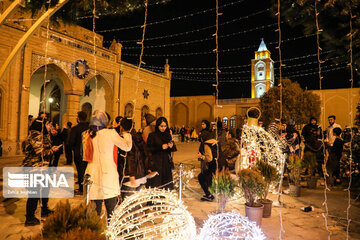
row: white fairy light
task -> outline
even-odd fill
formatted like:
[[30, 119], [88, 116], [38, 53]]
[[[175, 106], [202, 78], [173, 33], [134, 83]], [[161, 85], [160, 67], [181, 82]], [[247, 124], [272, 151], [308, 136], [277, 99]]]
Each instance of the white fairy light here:
[[[189, 184], [190, 180], [194, 178], [195, 174], [194, 176], [195, 167], [193, 165], [187, 164], [183, 164], [184, 168], [184, 169], [182, 172], [182, 182], [184, 183], [183, 188], [184, 191], [186, 185]], [[177, 166], [176, 168], [173, 172], [174, 185], [175, 189], [179, 189], [179, 185], [180, 181], [179, 170]]]
[[265, 236], [260, 228], [256, 224], [255, 222], [250, 221], [244, 216], [239, 213], [233, 212], [227, 212], [214, 215], [210, 215], [208, 220], [205, 221], [203, 228], [202, 228], [198, 237], [198, 240], [217, 240], [224, 239], [247, 240], [261, 240], [265, 239]]
[[161, 189], [152, 188], [141, 190], [126, 198], [122, 204], [115, 210], [109, 222], [107, 229], [107, 234], [110, 239], [168, 239], [180, 240], [184, 239], [195, 239], [196, 235], [196, 229], [194, 220], [190, 213], [187, 211], [182, 201], [178, 198], [177, 193]]
[[241, 137], [242, 141], [242, 145], [241, 158], [242, 156], [241, 168], [247, 168], [254, 165], [257, 159], [261, 159], [273, 166], [276, 167], [280, 175], [282, 172], [282, 167], [285, 160], [284, 155], [283, 155], [278, 142], [267, 132], [262, 128], [257, 126], [253, 126], [243, 125], [243, 132]]

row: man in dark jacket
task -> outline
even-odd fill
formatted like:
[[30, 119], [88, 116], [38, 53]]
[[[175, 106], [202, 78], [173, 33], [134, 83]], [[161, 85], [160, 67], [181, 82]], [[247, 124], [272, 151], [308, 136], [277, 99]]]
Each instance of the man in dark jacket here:
[[90, 128], [87, 122], [85, 122], [87, 117], [86, 113], [82, 111], [81, 111], [77, 113], [77, 120], [78, 124], [71, 129], [70, 138], [70, 145], [73, 150], [74, 156], [74, 161], [76, 166], [78, 177], [79, 191], [74, 193], [78, 195], [83, 195], [83, 178], [87, 164], [87, 162], [84, 162], [82, 158], [81, 148], [82, 144], [82, 133]]
[[311, 117], [310, 120], [309, 124], [305, 125], [302, 131], [301, 135], [302, 135], [304, 140], [305, 146], [304, 152], [312, 152], [316, 154], [317, 162], [318, 162], [317, 167], [317, 172], [321, 174], [322, 174], [322, 164], [324, 163], [323, 159], [324, 159], [323, 149], [322, 136], [322, 132], [321, 127], [317, 124], [317, 120], [315, 117]]
[[70, 144], [70, 135], [72, 124], [71, 122], [67, 122], [67, 123], [64, 127], [61, 133], [62, 141], [63, 139], [65, 153], [66, 159], [66, 165], [72, 165], [73, 157], [72, 150]]

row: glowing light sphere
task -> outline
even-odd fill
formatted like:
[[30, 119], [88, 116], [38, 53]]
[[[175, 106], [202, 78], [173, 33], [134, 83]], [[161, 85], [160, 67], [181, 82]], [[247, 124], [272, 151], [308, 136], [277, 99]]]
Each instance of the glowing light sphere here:
[[109, 222], [107, 229], [107, 234], [110, 239], [170, 239], [179, 240], [196, 239], [196, 229], [194, 220], [190, 213], [187, 211], [182, 201], [178, 199], [177, 193], [161, 189], [143, 189], [126, 198], [114, 212]]
[[255, 164], [257, 159], [261, 159], [277, 168], [278, 171], [281, 175], [283, 164], [285, 159], [281, 149], [279, 143], [271, 134], [267, 132], [262, 128], [257, 126], [253, 126], [243, 125], [243, 132], [241, 138], [242, 142], [241, 151], [241, 168], [247, 168]]
[[239, 213], [233, 212], [227, 212], [214, 215], [210, 215], [208, 220], [206, 220], [203, 227], [200, 232], [198, 236], [198, 240], [223, 240], [227, 239], [242, 240], [261, 240], [265, 239], [265, 236], [260, 228], [256, 224], [255, 222], [250, 221], [244, 216]]

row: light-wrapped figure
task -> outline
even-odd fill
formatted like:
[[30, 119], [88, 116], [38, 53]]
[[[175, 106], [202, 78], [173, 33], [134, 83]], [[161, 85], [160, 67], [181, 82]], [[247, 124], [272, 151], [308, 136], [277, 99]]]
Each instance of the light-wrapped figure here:
[[181, 200], [179, 200], [177, 193], [161, 189], [150, 189], [141, 190], [126, 198], [114, 212], [109, 222], [107, 229], [107, 234], [110, 239], [149, 239], [170, 239], [179, 240], [196, 239], [196, 229], [194, 220], [190, 213], [189, 213]]
[[233, 212], [227, 212], [214, 215], [210, 215], [208, 220], [206, 220], [202, 228], [198, 237], [198, 240], [223, 240], [227, 239], [240, 240], [261, 240], [265, 239], [265, 236], [260, 228], [255, 223], [250, 221], [245, 217], [239, 213]]
[[271, 134], [266, 131], [261, 127], [257, 126], [258, 119], [254, 118], [248, 116], [248, 123], [243, 126], [242, 134], [241, 139], [241, 153], [240, 168], [242, 169], [250, 167], [255, 165], [257, 160], [261, 159], [277, 168], [280, 175], [283, 170], [283, 166], [285, 159], [281, 149], [279, 141], [274, 138]]

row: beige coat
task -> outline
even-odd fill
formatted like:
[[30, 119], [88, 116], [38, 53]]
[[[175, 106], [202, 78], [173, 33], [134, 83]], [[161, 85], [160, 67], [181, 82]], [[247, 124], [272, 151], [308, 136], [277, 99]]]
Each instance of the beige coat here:
[[94, 153], [92, 162], [88, 163], [86, 171], [87, 174], [90, 174], [92, 183], [89, 191], [90, 199], [91, 200], [109, 199], [120, 195], [119, 176], [117, 171], [117, 167], [114, 161], [113, 153], [115, 145], [121, 149], [125, 151], [130, 151], [132, 147], [132, 140], [131, 135], [127, 133], [121, 138], [115, 129], [104, 129], [97, 132], [97, 134], [93, 140]]

